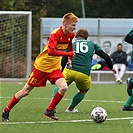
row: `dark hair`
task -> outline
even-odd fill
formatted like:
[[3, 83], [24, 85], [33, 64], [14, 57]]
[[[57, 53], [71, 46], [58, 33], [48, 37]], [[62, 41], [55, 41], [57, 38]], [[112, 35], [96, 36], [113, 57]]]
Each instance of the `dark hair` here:
[[86, 41], [89, 35], [88, 31], [87, 30], [83, 28], [79, 28], [76, 32], [75, 38], [76, 37], [77, 38], [78, 37], [82, 37], [86, 39]]
[[119, 46], [123, 46], [120, 42], [119, 44], [118, 42], [117, 47]]

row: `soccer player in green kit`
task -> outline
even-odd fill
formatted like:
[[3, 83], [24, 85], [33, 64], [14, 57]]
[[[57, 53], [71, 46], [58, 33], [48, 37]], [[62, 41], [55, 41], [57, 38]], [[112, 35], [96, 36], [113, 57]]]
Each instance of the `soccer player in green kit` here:
[[[122, 109], [124, 111], [133, 111], [133, 107], [131, 106], [133, 103], [133, 78], [131, 78], [127, 80], [128, 85], [127, 88], [127, 92], [129, 96], [129, 97], [126, 102], [123, 106]], [[133, 45], [133, 29], [126, 35], [125, 40], [125, 41]], [[131, 60], [133, 64], [133, 51], [132, 49]]]
[[[84, 99], [84, 97], [87, 92], [91, 87], [91, 79], [90, 75], [92, 59], [94, 52], [96, 54], [105, 60], [110, 68], [115, 74], [116, 72], [117, 71], [113, 68], [111, 59], [110, 58], [101, 48], [98, 44], [96, 44], [91, 41], [87, 40], [89, 34], [87, 30], [83, 28], [81, 28], [77, 30], [73, 44], [73, 51], [76, 51], [76, 56], [72, 58], [72, 65], [69, 65], [69, 61], [68, 60], [67, 67], [64, 69], [63, 74], [64, 76], [68, 85], [69, 85], [73, 82], [75, 82], [77, 89], [78, 87], [78, 92], [74, 95], [72, 100], [65, 112], [78, 112], [78, 110], [74, 108]], [[58, 91], [58, 87], [56, 86], [53, 91], [52, 98], [57, 91]]]

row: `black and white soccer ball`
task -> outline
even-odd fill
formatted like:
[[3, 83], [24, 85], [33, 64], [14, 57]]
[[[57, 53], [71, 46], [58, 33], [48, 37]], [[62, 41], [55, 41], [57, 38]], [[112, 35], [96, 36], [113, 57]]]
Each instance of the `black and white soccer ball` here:
[[105, 109], [101, 107], [97, 107], [93, 109], [91, 113], [91, 117], [93, 121], [97, 123], [101, 123], [105, 121], [107, 117], [107, 113]]

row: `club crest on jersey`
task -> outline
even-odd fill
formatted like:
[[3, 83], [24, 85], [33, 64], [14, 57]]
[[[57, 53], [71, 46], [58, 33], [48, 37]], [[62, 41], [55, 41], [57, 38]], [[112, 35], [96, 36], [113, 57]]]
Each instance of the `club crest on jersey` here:
[[68, 38], [68, 40], [69, 42], [71, 38]]

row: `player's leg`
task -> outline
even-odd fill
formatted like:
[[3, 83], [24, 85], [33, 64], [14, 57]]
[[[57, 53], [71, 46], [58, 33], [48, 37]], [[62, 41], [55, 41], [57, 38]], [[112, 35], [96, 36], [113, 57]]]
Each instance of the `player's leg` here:
[[[70, 73], [69, 69], [65, 68], [63, 72], [63, 74], [66, 80], [68, 87], [73, 81], [73, 74], [68, 74]], [[52, 97], [51, 102], [53, 98], [56, 93], [56, 91], [57, 93], [59, 88], [56, 86], [55, 86], [52, 93]], [[57, 112], [56, 107], [53, 111], [56, 113]]]
[[71, 102], [69, 106], [66, 110], [66, 112], [78, 112], [78, 110], [74, 108], [84, 99], [84, 97], [85, 95], [91, 86], [91, 80], [90, 76], [84, 74], [79, 72], [76, 72], [76, 76], [74, 82], [75, 80], [76, 85], [79, 90], [80, 91], [76, 93], [73, 97]]
[[55, 86], [52, 93], [52, 100], [54, 96], [58, 90], [58, 88], [59, 87]]
[[128, 98], [126, 102], [122, 108], [123, 111], [133, 111], [133, 107], [131, 106], [133, 103], [133, 89], [132, 91], [132, 95]]
[[133, 111], [133, 107], [131, 106], [133, 103], [133, 79], [132, 78], [128, 80], [130, 81], [127, 82], [128, 85], [127, 86], [127, 92], [129, 96], [129, 97], [126, 102], [122, 108], [123, 111]]
[[55, 113], [54, 110], [63, 97], [68, 87], [67, 88], [67, 84], [64, 78], [59, 78], [61, 79], [58, 79], [55, 83], [58, 87], [59, 88], [57, 92], [55, 94], [48, 107], [44, 114], [45, 116], [53, 120], [58, 120], [58, 118], [53, 114]]
[[46, 73], [40, 71], [35, 68], [34, 67], [33, 71], [30, 76], [22, 90], [18, 91], [13, 97], [10, 101], [6, 108], [3, 110], [2, 116], [2, 120], [4, 121], [8, 121], [9, 119], [9, 113], [14, 106], [20, 101], [20, 99], [28, 95], [30, 92], [34, 87], [34, 86], [38, 87], [39, 86], [46, 86], [46, 82], [47, 78]]
[[127, 92], [129, 96], [132, 96], [133, 83], [133, 78], [128, 78], [126, 82], [127, 82]]
[[[58, 87], [56, 85], [53, 90], [52, 95], [51, 102], [52, 100], [54, 97], [54, 96], [58, 90]], [[53, 112], [56, 113], [57, 113], [56, 107], [54, 110], [53, 108]]]
[[[61, 61], [62, 71], [62, 73], [68, 61], [68, 57], [67, 56], [63, 56]], [[52, 94], [52, 99], [58, 90], [58, 87], [56, 86], [55, 86], [53, 91]]]
[[29, 94], [30, 92], [33, 88], [34, 87], [32, 87], [27, 84], [26, 83], [22, 90], [18, 91], [12, 98], [6, 107], [3, 111], [2, 116], [2, 121], [9, 121], [9, 113], [11, 110], [20, 100], [22, 98]]
[[[88, 91], [84, 91], [80, 90], [82, 91], [77, 92], [74, 97], [73, 96], [72, 102], [69, 107], [70, 108], [66, 109], [66, 112], [79, 112], [77, 110], [73, 110], [76, 105], [81, 101], [82, 101], [82, 98], [83, 100], [85, 93]], [[72, 70], [65, 69], [64, 72], [65, 70], [64, 74], [66, 78], [67, 83], [69, 84], [73, 81], [72, 76], [75, 75]], [[59, 87], [55, 86], [52, 94], [52, 100], [55, 95], [57, 91], [58, 93], [58, 88]]]
[[[68, 87], [73, 81], [73, 75], [75, 74], [71, 73], [71, 70], [70, 70], [66, 68], [65, 68], [63, 72], [63, 74], [67, 83]], [[52, 99], [58, 90], [58, 88], [59, 87], [55, 86], [52, 93]]]
[[63, 97], [65, 93], [68, 88], [66, 81], [61, 71], [59, 70], [55, 71], [54, 71], [49, 78], [51, 83], [56, 85], [59, 89], [58, 90], [51, 101], [47, 109], [44, 114], [45, 116], [53, 120], [58, 120], [58, 118], [53, 114], [55, 113], [54, 110]]
[[65, 111], [65, 112], [69, 112], [67, 113], [71, 112], [75, 113], [79, 111], [78, 110], [74, 108], [84, 99], [84, 97], [87, 92], [87, 91], [84, 92], [80, 91], [76, 93], [73, 97], [71, 102], [69, 106]]
[[[61, 70], [63, 73], [63, 69], [64, 70], [66, 65], [68, 61], [68, 57], [67, 56], [63, 56], [61, 62], [62, 70]], [[58, 90], [58, 88], [59, 87], [55, 86], [52, 93], [52, 99]]]

